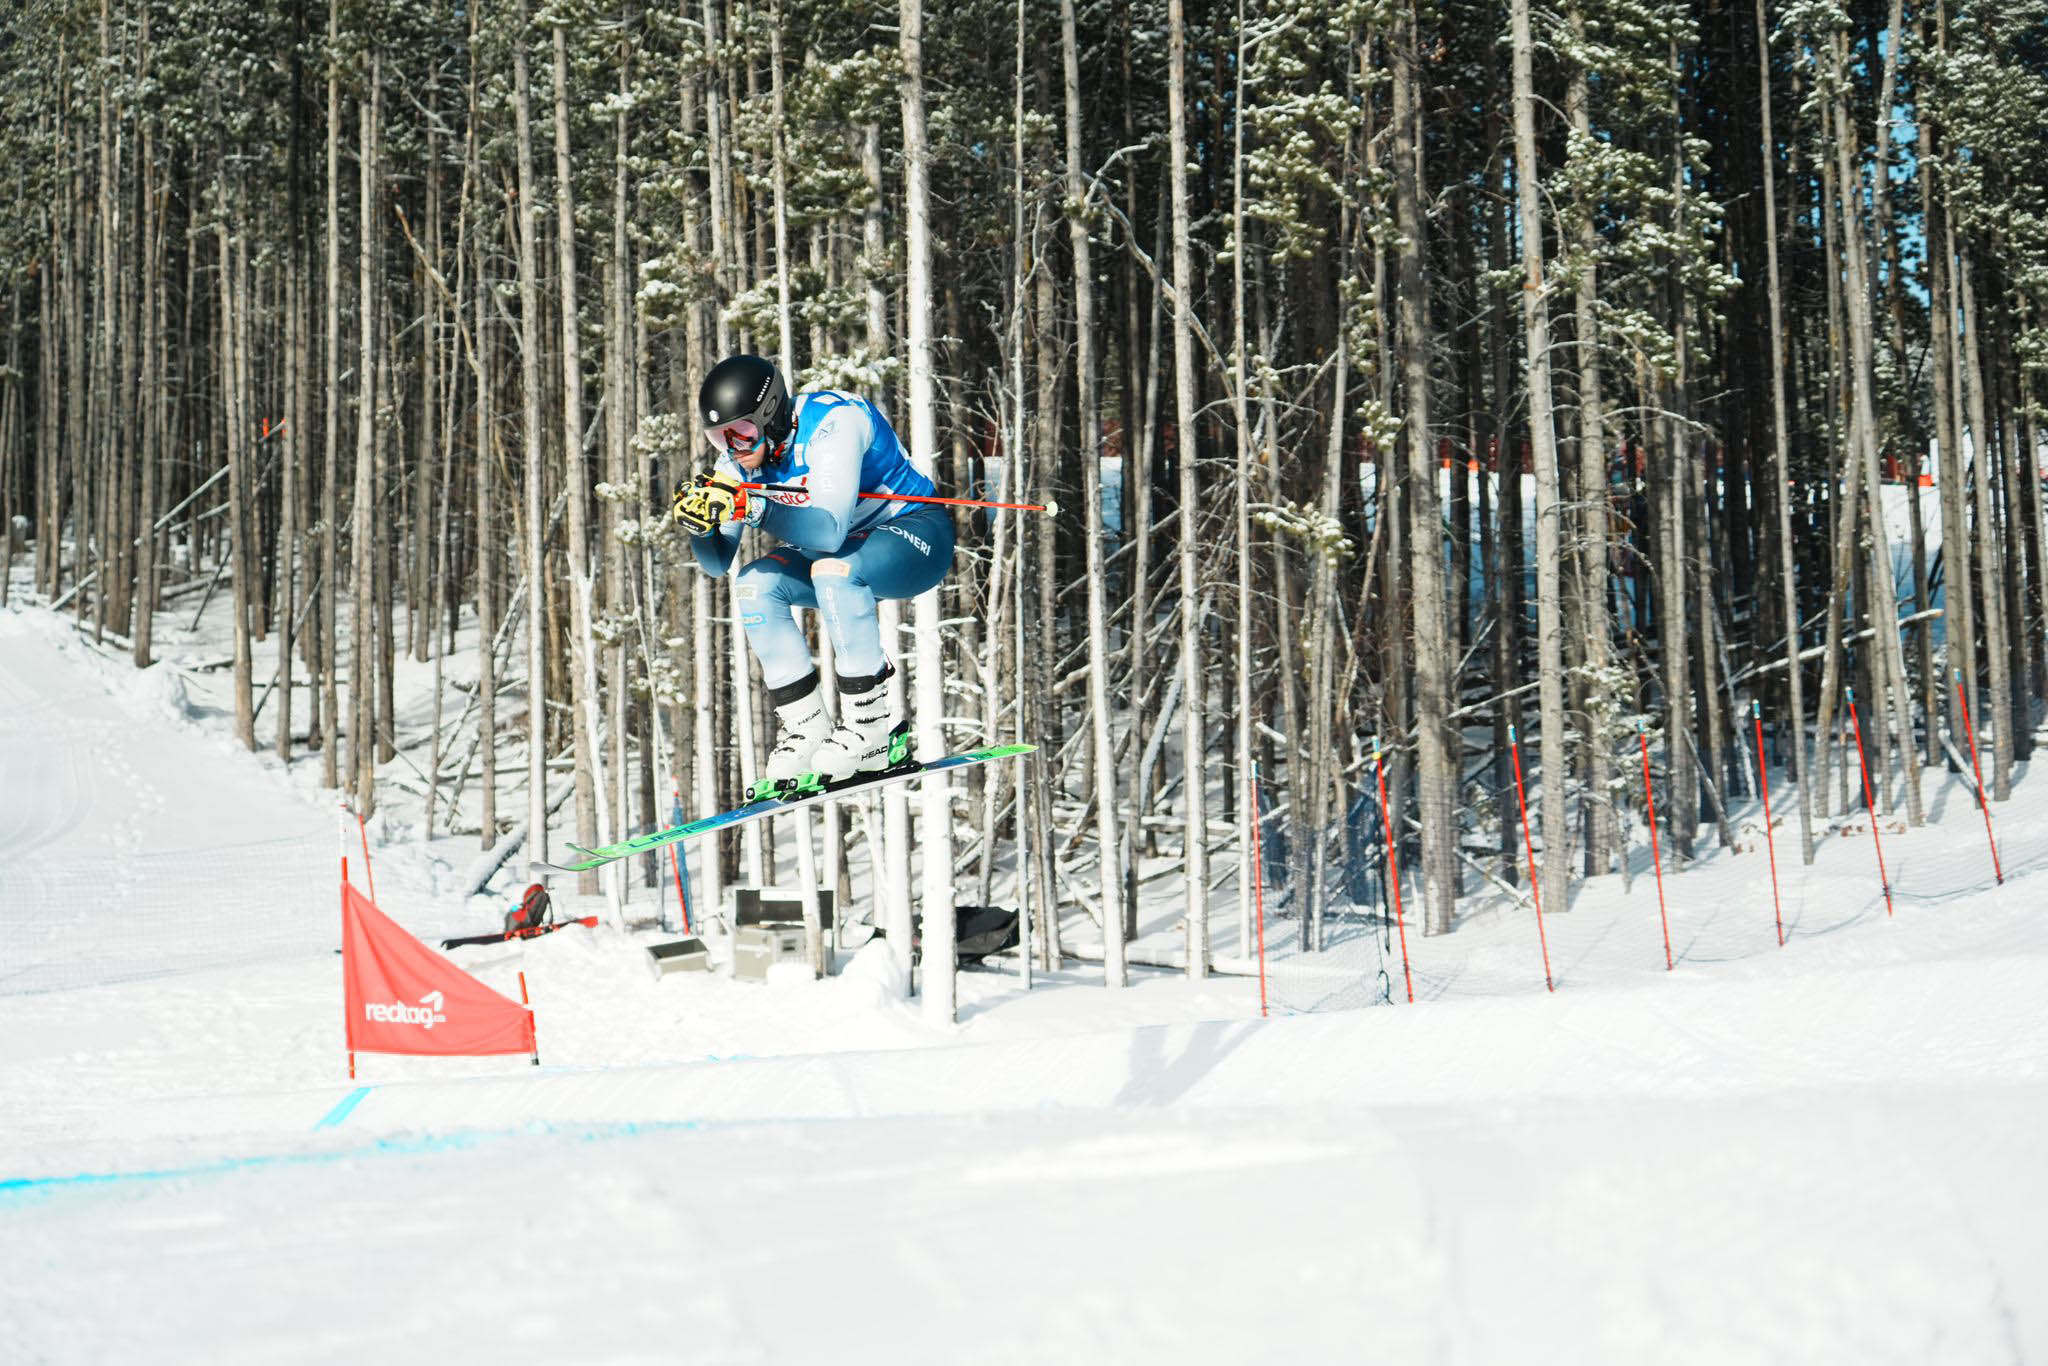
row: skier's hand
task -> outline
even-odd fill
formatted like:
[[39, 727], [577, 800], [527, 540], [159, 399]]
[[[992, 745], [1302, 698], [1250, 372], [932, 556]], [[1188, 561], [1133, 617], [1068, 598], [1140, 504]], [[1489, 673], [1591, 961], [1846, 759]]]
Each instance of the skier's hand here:
[[745, 520], [748, 508], [747, 491], [736, 482], [721, 474], [699, 475], [693, 483], [678, 487], [674, 496], [672, 516], [694, 535], [709, 535], [728, 522]]

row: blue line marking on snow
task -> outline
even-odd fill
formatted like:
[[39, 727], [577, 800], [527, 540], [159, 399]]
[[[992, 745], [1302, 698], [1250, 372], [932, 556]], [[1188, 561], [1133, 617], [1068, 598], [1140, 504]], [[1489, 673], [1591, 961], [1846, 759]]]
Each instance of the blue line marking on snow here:
[[363, 1157], [428, 1155], [471, 1149], [498, 1141], [553, 1137], [588, 1142], [661, 1134], [700, 1131], [708, 1126], [700, 1121], [626, 1121], [557, 1127], [550, 1124], [531, 1124], [516, 1129], [480, 1130], [386, 1138], [346, 1148], [306, 1152], [282, 1152], [232, 1155], [177, 1167], [86, 1172], [51, 1176], [0, 1178], [0, 1206], [13, 1197], [50, 1193], [63, 1188], [122, 1185], [230, 1175], [278, 1167], [321, 1165]]
[[377, 1088], [370, 1086], [359, 1086], [335, 1103], [334, 1108], [320, 1117], [320, 1121], [312, 1127], [316, 1129], [330, 1129], [349, 1117], [349, 1113], [364, 1102], [362, 1098]]

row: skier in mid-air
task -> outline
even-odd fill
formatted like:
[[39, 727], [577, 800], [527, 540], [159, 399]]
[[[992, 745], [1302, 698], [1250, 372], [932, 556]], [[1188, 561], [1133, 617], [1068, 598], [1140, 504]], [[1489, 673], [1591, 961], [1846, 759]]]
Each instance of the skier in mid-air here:
[[[698, 416], [717, 455], [714, 470], [676, 488], [672, 516], [688, 530], [699, 565], [715, 578], [731, 570], [745, 526], [754, 526], [785, 543], [740, 567], [735, 585], [743, 626], [778, 715], [778, 738], [753, 796], [784, 795], [811, 777], [831, 783], [907, 762], [910, 743], [899, 705], [892, 704], [876, 609], [877, 599], [909, 599], [939, 584], [951, 567], [956, 543], [951, 519], [943, 507], [872, 495], [932, 496], [935, 484], [913, 464], [880, 408], [858, 395], [824, 389], [791, 395], [776, 365], [763, 357], [741, 354], [714, 365], [700, 387]], [[824, 704], [818, 670], [792, 611], [796, 606], [819, 609], [833, 647], [840, 713], [836, 726]], [[797, 491], [748, 490], [747, 483], [782, 485]]]

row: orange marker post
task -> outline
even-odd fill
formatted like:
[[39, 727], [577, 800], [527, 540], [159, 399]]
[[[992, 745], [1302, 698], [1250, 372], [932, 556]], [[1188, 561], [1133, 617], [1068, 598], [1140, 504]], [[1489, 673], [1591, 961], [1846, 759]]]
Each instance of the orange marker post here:
[[1963, 686], [1963, 678], [1959, 670], [1954, 673], [1966, 734], [1969, 744], [1978, 804], [1983, 815], [1998, 885], [2003, 885], [2002, 869], [1993, 831], [1992, 821], [1982, 779], [1978, 748]]
[[1881, 835], [1860, 727], [1860, 721], [1853, 696], [1853, 688], [1844, 689], [1849, 711], [1855, 731], [1859, 763], [1866, 800], [1866, 808], [1870, 821], [1888, 917], [1893, 914], [1893, 901], [1882, 851]]
[[1527, 817], [1526, 796], [1516, 728], [1510, 724], [1508, 731], [1514, 766], [1526, 855], [1543, 959], [1547, 990], [1554, 992], [1554, 981], [1547, 949], [1547, 937], [1543, 922], [1539, 881], [1533, 858], [1533, 846]]
[[1765, 760], [1760, 713], [1760, 702], [1753, 700], [1752, 704], [1761, 792], [1765, 817], [1765, 825], [1772, 880], [1778, 944], [1782, 948], [1785, 943], [1782, 909], [1775, 856], [1774, 835], [1771, 824], [1770, 799], [1767, 766]]
[[1652, 845], [1653, 865], [1657, 885], [1667, 971], [1672, 970], [1674, 963], [1670, 943], [1665, 893], [1661, 875], [1661, 861], [1658, 843], [1656, 812], [1651, 780], [1651, 768], [1645, 728], [1639, 720], [1638, 726], [1650, 840]]
[[1374, 759], [1378, 773], [1378, 785], [1387, 851], [1387, 862], [1400, 941], [1407, 1001], [1412, 1005], [1414, 998], [1398, 870], [1397, 847], [1394, 831], [1394, 821], [1388, 803], [1382, 751], [1375, 742]]

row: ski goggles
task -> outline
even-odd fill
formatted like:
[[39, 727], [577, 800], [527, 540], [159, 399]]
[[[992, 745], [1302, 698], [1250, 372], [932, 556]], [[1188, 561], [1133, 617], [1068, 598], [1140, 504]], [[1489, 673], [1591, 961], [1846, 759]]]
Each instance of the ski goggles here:
[[752, 421], [740, 420], [709, 429], [706, 434], [714, 448], [724, 452], [743, 453], [752, 451], [760, 443], [762, 435], [760, 428]]

